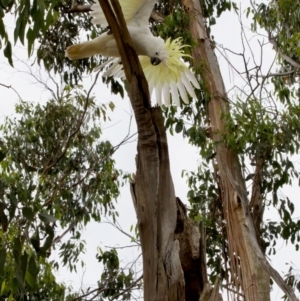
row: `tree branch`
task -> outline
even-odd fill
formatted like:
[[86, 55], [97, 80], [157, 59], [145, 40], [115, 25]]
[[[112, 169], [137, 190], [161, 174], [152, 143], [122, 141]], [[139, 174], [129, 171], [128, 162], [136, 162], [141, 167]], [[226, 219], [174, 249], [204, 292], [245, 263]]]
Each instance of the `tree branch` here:
[[160, 14], [160, 13], [153, 9], [152, 13], [151, 14], [150, 19], [159, 23], [163, 23], [164, 21], [164, 15]]
[[290, 57], [282, 52], [280, 48], [278, 47], [278, 43], [276, 41], [274, 37], [273, 38], [270, 32], [268, 32], [268, 36], [269, 42], [273, 45], [274, 49], [277, 53], [281, 55], [281, 57], [289, 63], [294, 67], [298, 69], [300, 68], [300, 64], [298, 63]]
[[91, 5], [79, 5], [77, 0], [72, 0], [72, 4], [70, 9], [65, 13], [81, 13], [90, 12], [91, 10]]
[[9, 86], [8, 86], [4, 84], [0, 83], [0, 86], [2, 86], [8, 89], [12, 89], [18, 96], [20, 101], [21, 100], [23, 102], [24, 102], [20, 95], [11, 85]]
[[67, 11], [65, 12], [68, 13], [84, 13], [92, 11], [91, 9], [91, 5], [78, 5], [74, 6], [73, 8], [73, 6]]
[[272, 77], [285, 77], [291, 75], [295, 73], [295, 70], [290, 70], [292, 71], [285, 72], [273, 73], [269, 73], [265, 75], [257, 76], [265, 79], [267, 78]]
[[58, 236], [52, 241], [51, 246], [55, 245], [56, 244], [61, 241], [64, 236], [70, 231], [73, 229], [76, 224], [76, 221], [73, 221], [70, 225], [67, 230], [66, 230], [59, 236]]
[[90, 99], [90, 95], [98, 79], [99, 75], [100, 72], [98, 72], [92, 85], [87, 94], [85, 102], [83, 111], [80, 119], [77, 126], [74, 131], [70, 134], [66, 142], [63, 150], [59, 157], [56, 160], [52, 161], [52, 157], [49, 161], [43, 172], [45, 173], [48, 170], [57, 164], [65, 155], [67, 151], [71, 140], [79, 131], [83, 123], [88, 108], [88, 104]]
[[71, 300], [72, 301], [76, 301], [83, 300], [81, 299], [90, 295], [95, 292], [97, 292], [96, 296], [97, 295], [98, 295], [104, 291], [108, 289], [109, 288], [99, 288], [99, 287], [83, 295], [81, 295]]
[[123, 290], [122, 291], [111, 298], [110, 301], [114, 300], [125, 293], [126, 292], [133, 288], [143, 277], [143, 275], [141, 275], [137, 280], [132, 283], [129, 287]]

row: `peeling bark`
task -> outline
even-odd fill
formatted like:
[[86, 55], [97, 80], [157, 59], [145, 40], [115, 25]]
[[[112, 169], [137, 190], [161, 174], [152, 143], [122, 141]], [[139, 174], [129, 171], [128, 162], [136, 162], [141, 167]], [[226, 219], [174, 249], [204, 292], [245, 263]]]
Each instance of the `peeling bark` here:
[[237, 291], [242, 288], [246, 301], [266, 301], [270, 300], [270, 275], [275, 281], [281, 287], [290, 300], [297, 300], [294, 293], [291, 288], [287, 286], [279, 275], [270, 265], [260, 247], [256, 235], [256, 233], [249, 209], [245, 181], [242, 174], [238, 156], [227, 148], [221, 141], [226, 128], [225, 121], [221, 116], [229, 114], [229, 105], [224, 85], [217, 60], [206, 32], [202, 10], [199, 1], [195, 0], [182, 0], [183, 7], [190, 16], [190, 30], [193, 37], [197, 44], [192, 51], [195, 66], [201, 68], [202, 72], [202, 76], [208, 93], [210, 93], [210, 100], [208, 104], [208, 116], [212, 130], [211, 133], [211, 139], [215, 142], [216, 160], [218, 164], [218, 171], [220, 178], [220, 197], [223, 203], [223, 210], [225, 219], [231, 263], [231, 268], [232, 274]]
[[225, 128], [225, 120], [221, 118], [221, 114], [229, 114], [229, 106], [224, 85], [219, 68], [218, 63], [206, 33], [202, 11], [198, 1], [192, 0], [183, 0], [183, 4], [187, 12], [191, 14], [190, 28], [192, 35], [199, 45], [192, 50], [195, 66], [203, 66], [202, 73], [207, 89], [211, 96], [208, 106], [208, 116], [212, 127], [211, 138], [215, 142], [216, 158], [218, 165], [220, 178], [221, 196], [224, 206], [224, 214], [227, 224], [227, 233], [231, 258], [232, 273], [235, 279], [235, 284], [237, 289], [241, 286], [244, 291], [246, 300], [266, 301], [270, 299], [269, 275], [264, 268], [256, 254], [258, 245], [253, 224], [248, 207], [248, 203], [245, 183], [242, 175], [241, 168], [237, 155], [230, 151], [224, 144], [220, 143], [222, 134]]
[[212, 289], [212, 286], [208, 283], [205, 284], [204, 289], [200, 297], [199, 301], [222, 301], [222, 298], [219, 292], [219, 288], [220, 284], [218, 279]]
[[137, 216], [143, 254], [144, 276], [144, 300], [184, 300], [184, 280], [179, 255], [179, 242], [175, 238], [174, 232], [176, 227], [177, 219], [177, 212], [174, 189], [170, 171], [167, 141], [162, 114], [160, 107], [156, 107], [149, 109], [141, 115], [136, 115], [137, 120], [149, 120], [142, 123], [137, 122], [139, 135], [138, 142], [137, 169], [134, 186], [135, 205]]
[[167, 140], [162, 113], [160, 107], [151, 108], [148, 86], [132, 44], [118, 1], [110, 0], [115, 14], [106, 0], [99, 0], [100, 4], [116, 40], [121, 57], [127, 81], [128, 92], [136, 119], [138, 132], [138, 139], [137, 170], [134, 183], [130, 184], [137, 216], [143, 257], [144, 301], [184, 301], [185, 286], [183, 272], [181, 266], [179, 254], [179, 243], [174, 234], [177, 221], [177, 210], [173, 182], [171, 177], [168, 150]]

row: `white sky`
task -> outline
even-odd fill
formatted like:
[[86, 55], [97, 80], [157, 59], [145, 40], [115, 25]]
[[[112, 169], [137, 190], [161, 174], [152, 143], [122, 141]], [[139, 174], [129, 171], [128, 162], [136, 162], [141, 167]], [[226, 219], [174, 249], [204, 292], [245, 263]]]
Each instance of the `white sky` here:
[[[86, 255], [81, 258], [86, 263], [84, 269], [78, 268], [78, 273], [70, 273], [62, 267], [57, 276], [58, 280], [61, 280], [77, 289], [82, 285], [95, 287], [101, 273], [101, 266], [95, 258], [96, 251], [99, 246], [103, 249], [107, 246], [118, 246], [129, 245], [130, 240], [110, 225], [91, 223], [82, 231], [87, 247]], [[168, 136], [172, 174], [175, 186], [176, 195], [185, 201], [187, 190], [186, 179], [181, 177], [182, 169], [195, 171], [200, 162], [197, 150], [189, 145], [180, 135]], [[113, 100], [116, 106], [115, 110], [110, 116], [113, 121], [104, 125], [103, 139], [108, 138], [113, 145], [117, 144], [127, 135], [131, 111], [128, 98], [123, 100], [111, 94], [107, 87], [103, 85], [101, 79], [93, 90], [98, 100], [103, 103]], [[14, 87], [25, 101], [31, 101], [42, 102], [47, 100], [49, 93], [42, 87], [36, 84], [33, 78], [17, 71], [24, 70], [24, 64], [15, 62], [16, 69], [11, 69], [1, 53], [0, 60], [0, 83], [6, 85]], [[217, 42], [236, 52], [241, 52], [240, 33], [240, 27], [237, 16], [232, 12], [223, 14], [221, 18], [217, 20], [217, 24], [213, 29], [213, 34]], [[137, 223], [128, 186], [122, 188], [117, 207], [120, 214], [119, 222], [124, 231], [128, 232], [131, 225]], [[293, 262], [300, 273], [300, 267], [299, 254], [295, 254], [294, 247], [279, 241], [277, 245], [277, 255], [271, 258], [272, 264], [279, 272], [287, 270], [286, 262]], [[134, 142], [121, 147], [114, 156], [116, 160], [118, 168], [128, 172], [135, 172], [136, 143]], [[1, 97], [0, 102], [1, 106], [0, 123], [4, 117], [14, 114], [14, 107], [18, 100], [16, 93], [10, 89], [0, 86]], [[216, 52], [219, 60], [221, 69], [227, 90], [230, 90], [233, 85], [243, 85], [243, 82], [237, 74], [233, 72], [219, 52]], [[300, 208], [298, 199], [299, 187], [295, 185], [291, 187], [286, 187], [285, 192], [295, 204], [296, 210], [293, 217], [300, 217]], [[118, 249], [124, 264], [133, 261], [139, 252], [136, 248]], [[262, 58], [266, 71], [274, 58], [274, 53], [269, 46]], [[252, 34], [246, 27], [245, 29], [254, 52], [258, 53], [259, 49], [257, 41], [259, 37]], [[16, 57], [24, 59], [27, 57], [27, 51], [23, 46], [17, 45], [14, 49]], [[230, 56], [231, 61], [242, 71], [243, 67], [238, 59]], [[84, 79], [85, 86], [89, 89], [94, 74]], [[272, 296], [272, 300], [280, 300], [282, 293], [275, 290]], [[277, 216], [275, 211], [268, 210], [265, 217], [270, 218]], [[130, 131], [132, 133], [137, 132], [133, 121]], [[13, 28], [13, 20], [9, 18], [9, 27]], [[58, 255], [54, 252], [52, 256], [58, 260]], [[295, 165], [299, 171], [299, 160]], [[42, 77], [47, 77], [43, 72]], [[141, 264], [136, 268], [141, 269]]]

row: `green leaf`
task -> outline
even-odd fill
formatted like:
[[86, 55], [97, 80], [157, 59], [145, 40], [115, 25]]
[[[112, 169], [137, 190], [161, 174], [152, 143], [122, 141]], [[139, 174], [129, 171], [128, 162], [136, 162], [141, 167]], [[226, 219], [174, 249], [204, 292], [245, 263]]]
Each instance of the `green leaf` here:
[[50, 215], [46, 213], [39, 213], [39, 219], [40, 217], [41, 221], [46, 222], [56, 222], [57, 219], [51, 215]]
[[9, 209], [9, 214], [11, 220], [15, 215], [15, 213], [18, 203], [18, 201], [16, 195], [14, 191], [12, 191], [9, 195], [10, 205], [11, 203], [11, 205]]
[[183, 129], [183, 123], [182, 122], [178, 122], [175, 127], [175, 131], [176, 133], [180, 133]]
[[21, 263], [21, 247], [22, 249], [20, 237], [16, 237], [14, 241], [13, 252], [14, 257], [17, 265], [18, 266], [20, 267]]
[[4, 293], [6, 286], [6, 281], [4, 280], [1, 285], [1, 290], [0, 294], [2, 295]]
[[47, 251], [51, 246], [54, 236], [54, 231], [52, 227], [48, 224], [47, 224], [46, 228], [46, 232], [48, 235], [46, 239], [45, 240], [43, 247], [41, 248], [43, 251]]
[[[18, 288], [21, 294], [21, 296], [24, 292], [24, 284], [23, 279], [24, 281], [23, 277], [24, 278], [22, 271], [17, 266], [15, 273], [15, 277], [17, 280], [18, 284]], [[25, 275], [25, 272], [24, 273]]]
[[22, 277], [22, 281], [24, 281], [25, 273], [27, 268], [28, 260], [28, 256], [26, 252], [24, 252], [21, 258], [21, 267]]
[[22, 209], [22, 213], [25, 218], [30, 221], [32, 221], [34, 218], [34, 214], [33, 210], [29, 207], [23, 207]]
[[12, 56], [12, 47], [10, 41], [7, 41], [6, 47], [5, 48], [3, 52], [4, 52], [4, 56], [8, 59], [10, 65], [13, 67]]
[[10, 4], [11, 0], [0, 0], [0, 5], [3, 9], [7, 9]]
[[49, 12], [47, 14], [46, 19], [45, 28], [48, 28], [52, 23], [54, 18], [53, 17], [52, 12], [50, 9]]
[[282, 238], [286, 240], [289, 238], [290, 234], [290, 228], [288, 227], [284, 227], [281, 234]]
[[32, 29], [33, 28], [29, 28], [27, 32], [27, 36], [26, 34], [28, 45], [28, 54], [29, 58], [31, 56], [34, 43], [35, 37], [34, 33]]
[[5, 213], [5, 208], [4, 204], [0, 203], [0, 221], [2, 228], [3, 232], [6, 232], [8, 227], [8, 219]]
[[6, 251], [5, 247], [3, 247], [0, 252], [0, 276], [3, 275], [4, 271], [4, 267], [6, 260]]
[[35, 278], [38, 273], [38, 266], [34, 257], [35, 256], [31, 256], [29, 262], [27, 271], [31, 274], [30, 275]]
[[11, 282], [11, 287], [12, 291], [14, 294], [18, 292], [19, 288], [19, 285], [17, 277], [14, 277]]
[[35, 233], [34, 234], [31, 238], [30, 241], [37, 253], [39, 253], [40, 249], [40, 240], [38, 228], [37, 228]]
[[20, 27], [22, 18], [21, 16], [21, 14], [17, 20], [14, 32], [14, 42], [16, 45], [17, 39], [18, 41]]
[[0, 162], [4, 160], [6, 156], [6, 152], [5, 152], [2, 150], [0, 150]]
[[7, 40], [7, 35], [6, 33], [4, 24], [2, 18], [0, 18], [0, 35], [2, 38], [6, 38]]
[[31, 288], [34, 288], [36, 283], [36, 281], [34, 277], [32, 276], [30, 272], [26, 271], [25, 277], [25, 281], [28, 283]]
[[25, 9], [20, 15], [16, 23], [16, 26], [14, 32], [14, 40], [16, 44], [18, 37], [23, 45], [24, 45], [25, 28], [26, 28], [27, 23], [26, 21], [27, 17], [25, 11]]

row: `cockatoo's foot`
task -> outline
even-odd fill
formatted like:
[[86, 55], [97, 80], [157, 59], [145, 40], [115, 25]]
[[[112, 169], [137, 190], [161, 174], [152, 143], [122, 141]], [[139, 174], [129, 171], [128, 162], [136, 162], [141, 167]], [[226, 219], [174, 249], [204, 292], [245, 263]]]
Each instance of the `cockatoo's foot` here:
[[112, 35], [112, 32], [110, 26], [107, 26], [106, 29], [108, 29], [107, 34], [108, 35]]

